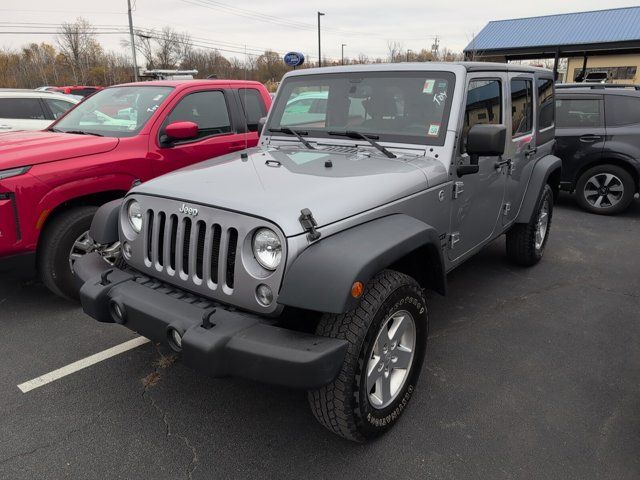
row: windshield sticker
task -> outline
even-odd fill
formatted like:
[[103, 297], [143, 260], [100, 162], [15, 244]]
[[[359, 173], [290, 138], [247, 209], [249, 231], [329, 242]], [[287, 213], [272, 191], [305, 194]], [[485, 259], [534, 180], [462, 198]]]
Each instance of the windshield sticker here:
[[444, 91], [434, 95], [433, 100], [436, 103], [440, 106], [441, 105], [446, 101], [447, 97], [446, 91], [445, 93]]
[[324, 153], [302, 152], [297, 152], [288, 154], [289, 158], [298, 165], [303, 165], [310, 162], [329, 156], [328, 154]]
[[155, 112], [155, 110], [160, 106], [157, 104], [151, 107], [147, 108], [147, 112], [151, 113]]
[[431, 124], [430, 125], [427, 134], [429, 136], [436, 136], [436, 138], [439, 134], [440, 124], [438, 123], [433, 123]]
[[430, 94], [432, 94], [434, 89], [435, 83], [435, 79], [427, 79], [424, 84], [423, 89], [423, 93]]

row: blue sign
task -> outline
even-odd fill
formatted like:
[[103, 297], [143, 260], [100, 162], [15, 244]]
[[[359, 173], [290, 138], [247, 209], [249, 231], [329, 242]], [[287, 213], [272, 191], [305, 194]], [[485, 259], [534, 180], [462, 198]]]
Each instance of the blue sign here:
[[303, 54], [299, 52], [290, 52], [284, 55], [284, 63], [291, 67], [295, 67], [299, 66], [303, 64], [305, 59]]

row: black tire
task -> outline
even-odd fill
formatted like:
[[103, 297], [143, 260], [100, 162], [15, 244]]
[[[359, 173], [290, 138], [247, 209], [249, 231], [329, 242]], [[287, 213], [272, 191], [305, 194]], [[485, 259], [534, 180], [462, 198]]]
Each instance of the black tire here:
[[[364, 441], [381, 435], [396, 423], [412, 397], [424, 358], [428, 331], [428, 322], [426, 302], [422, 289], [412, 277], [390, 270], [385, 270], [378, 274], [368, 283], [357, 307], [346, 314], [325, 314], [317, 326], [316, 334], [347, 340], [348, 348], [343, 365], [337, 379], [322, 388], [308, 392], [308, 398], [311, 409], [317, 420], [333, 433], [354, 441]], [[365, 371], [379, 333], [384, 325], [390, 325], [395, 320], [389, 320], [394, 312], [408, 311], [414, 320], [415, 332], [415, 345], [412, 359], [403, 383], [388, 406], [377, 408], [370, 402]]]
[[49, 290], [58, 295], [71, 300], [77, 300], [79, 296], [79, 290], [69, 263], [69, 257], [73, 244], [83, 233], [88, 231], [97, 208], [93, 206], [81, 206], [71, 208], [59, 214], [46, 225], [38, 246], [38, 271], [42, 281]]
[[[577, 181], [575, 193], [578, 204], [585, 210], [592, 213], [604, 215], [613, 215], [622, 212], [629, 206], [633, 199], [635, 191], [635, 184], [633, 178], [625, 169], [615, 165], [605, 164], [593, 167], [584, 172]], [[608, 186], [603, 186], [606, 190], [602, 191], [603, 195], [599, 194], [594, 183], [589, 183], [590, 191], [594, 191], [591, 197], [586, 195], [585, 188], [590, 179], [595, 177], [598, 182], [606, 178], [605, 175], [613, 175], [613, 179]], [[622, 192], [610, 190], [607, 188], [623, 189]], [[601, 202], [597, 207], [596, 205], [601, 196]], [[609, 195], [604, 193], [609, 192]]]
[[[550, 186], [546, 184], [539, 199], [533, 216], [529, 223], [525, 224], [516, 224], [506, 233], [506, 249], [507, 257], [513, 262], [522, 266], [532, 266], [539, 262], [543, 255], [548, 240], [551, 227], [553, 212], [553, 192]], [[547, 225], [544, 236], [541, 243], [536, 238], [537, 234], [538, 224], [545, 201], [547, 206]]]

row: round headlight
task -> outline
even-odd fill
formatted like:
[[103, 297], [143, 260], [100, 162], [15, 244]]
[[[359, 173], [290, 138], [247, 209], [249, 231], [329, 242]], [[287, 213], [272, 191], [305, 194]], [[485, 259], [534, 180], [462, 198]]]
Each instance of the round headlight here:
[[278, 236], [271, 230], [266, 228], [262, 228], [255, 233], [253, 240], [253, 252], [256, 259], [261, 266], [268, 270], [275, 270], [281, 262], [282, 254], [282, 245]]
[[129, 222], [131, 226], [136, 233], [140, 233], [142, 229], [143, 220], [143, 216], [142, 209], [140, 205], [137, 201], [133, 200], [128, 204], [127, 211]]

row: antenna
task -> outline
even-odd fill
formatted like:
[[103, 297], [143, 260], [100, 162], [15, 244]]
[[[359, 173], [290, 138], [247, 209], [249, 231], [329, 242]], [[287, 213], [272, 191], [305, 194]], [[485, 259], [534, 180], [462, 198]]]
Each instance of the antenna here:
[[[245, 151], [248, 147], [248, 137], [249, 133], [248, 129], [247, 106], [247, 88], [243, 88], [243, 93], [244, 99], [243, 103], [243, 107], [245, 115], [245, 121], [247, 121], [247, 131], [244, 136], [245, 142]], [[245, 51], [245, 65], [252, 65], [252, 62], [248, 61], [247, 49], [247, 45], [245, 43], [244, 47]], [[247, 80], [247, 68], [245, 68], [244, 71], [245, 83]]]

